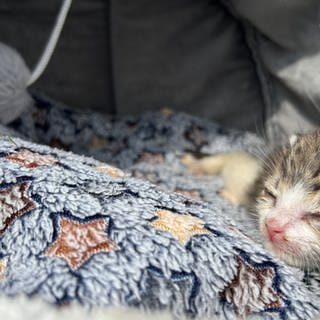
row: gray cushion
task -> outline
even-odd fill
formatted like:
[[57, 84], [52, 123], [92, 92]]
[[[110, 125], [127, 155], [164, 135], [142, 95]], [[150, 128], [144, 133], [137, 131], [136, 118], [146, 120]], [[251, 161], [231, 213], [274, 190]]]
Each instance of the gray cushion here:
[[[309, 130], [320, 124], [319, 58], [320, 40], [318, 29], [320, 5], [318, 0], [307, 1], [297, 0], [286, 2], [280, 1], [228, 0], [222, 1], [228, 10], [217, 1], [165, 0], [157, 3], [145, 0], [129, 1], [79, 0], [74, 2], [59, 45], [47, 71], [36, 86], [45, 90], [53, 96], [79, 107], [89, 106], [110, 113], [133, 114], [168, 106], [174, 109], [188, 111], [217, 121], [228, 126], [254, 129], [260, 126], [260, 119], [264, 117], [267, 133], [272, 142], [281, 142], [283, 138], [295, 132]], [[0, 39], [17, 48], [25, 57], [30, 66], [34, 65], [49, 34], [60, 5], [36, 0], [30, 0], [26, 2], [5, 2], [0, 4]]]
[[[187, 110], [195, 114], [215, 119], [224, 124], [244, 128], [254, 128], [258, 118], [262, 113], [262, 100], [259, 85], [249, 50], [246, 45], [241, 26], [218, 2], [203, 0], [199, 1], [169, 0], [154, 2], [143, 0], [133, 1], [78, 0], [74, 2], [59, 44], [46, 72], [35, 87], [44, 90], [52, 96], [78, 107], [90, 106], [108, 112], [135, 113], [147, 110], [154, 110], [166, 106], [179, 110]], [[18, 49], [31, 67], [35, 64], [48, 37], [59, 7], [58, 2], [49, 3], [38, 0], [0, 3], [0, 40]]]

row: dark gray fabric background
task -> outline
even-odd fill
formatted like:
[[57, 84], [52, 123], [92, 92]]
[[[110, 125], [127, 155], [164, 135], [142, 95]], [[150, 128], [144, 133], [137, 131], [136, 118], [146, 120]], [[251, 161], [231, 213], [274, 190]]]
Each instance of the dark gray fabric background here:
[[246, 26], [247, 42], [251, 48], [254, 56], [264, 94], [266, 114], [266, 125], [269, 138], [274, 142], [280, 142], [282, 138], [297, 132], [305, 132], [320, 126], [320, 0], [314, 0], [263, 0], [259, 1], [253, 0], [224, 0], [231, 10]]
[[[319, 125], [319, 113], [316, 107], [320, 101], [320, 58], [318, 53], [320, 48], [319, 18], [320, 4], [318, 0], [303, 1], [299, 0], [282, 1], [228, 0], [222, 2], [211, 0], [164, 0], [160, 1], [144, 0], [74, 0], [73, 5], [57, 49], [47, 70], [35, 87], [64, 102], [79, 108], [88, 107], [109, 113], [134, 114], [149, 110], [157, 110], [165, 106], [213, 119], [227, 126], [249, 129], [261, 128], [261, 119], [268, 116], [268, 134], [277, 141], [280, 135], [306, 130]], [[57, 0], [52, 1], [30, 0], [0, 0], [0, 40], [18, 49], [31, 67], [35, 64], [48, 37], [61, 2]]]
[[[108, 5], [106, 0], [74, 0], [60, 40], [56, 51], [47, 69], [35, 87], [62, 101], [77, 107], [91, 107], [107, 112], [111, 111], [110, 83], [109, 56]], [[51, 0], [47, 1], [39, 0], [0, 0], [0, 41], [9, 44], [15, 48], [22, 54], [30, 68], [34, 66], [41, 53], [50, 33], [62, 2], [61, 0]]]

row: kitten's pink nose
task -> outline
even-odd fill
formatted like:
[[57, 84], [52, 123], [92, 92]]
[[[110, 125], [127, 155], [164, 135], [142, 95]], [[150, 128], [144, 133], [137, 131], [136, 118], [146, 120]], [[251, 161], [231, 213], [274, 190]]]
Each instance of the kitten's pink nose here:
[[284, 233], [287, 228], [288, 224], [289, 223], [284, 223], [284, 222], [276, 218], [271, 218], [266, 220], [265, 225], [267, 230], [268, 236], [270, 241], [283, 239]]

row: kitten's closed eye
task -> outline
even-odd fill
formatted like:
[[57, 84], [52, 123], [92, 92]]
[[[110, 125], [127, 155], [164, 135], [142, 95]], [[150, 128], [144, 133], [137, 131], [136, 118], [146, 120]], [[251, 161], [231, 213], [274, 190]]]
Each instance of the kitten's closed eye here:
[[316, 212], [314, 213], [308, 213], [304, 215], [302, 219], [305, 220], [309, 221], [310, 220], [319, 220], [320, 223], [320, 212]]
[[320, 212], [316, 212], [314, 213], [308, 213], [303, 216], [302, 220], [307, 222], [308, 224], [318, 232], [320, 232]]
[[261, 193], [262, 198], [266, 200], [271, 206], [275, 206], [275, 205], [277, 201], [277, 197], [271, 190], [266, 187], [265, 186]]

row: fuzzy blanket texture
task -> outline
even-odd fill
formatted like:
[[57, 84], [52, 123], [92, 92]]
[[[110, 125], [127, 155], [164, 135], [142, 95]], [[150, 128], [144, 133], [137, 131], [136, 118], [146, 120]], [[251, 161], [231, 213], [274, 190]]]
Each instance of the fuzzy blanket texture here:
[[36, 96], [34, 106], [7, 128], [1, 128], [0, 160], [0, 295], [10, 297], [23, 294], [32, 297], [36, 296], [52, 304], [61, 305], [76, 302], [86, 307], [130, 306], [148, 310], [168, 310], [178, 317], [188, 317], [196, 319], [232, 319], [252, 317], [256, 319], [311, 319], [320, 312], [320, 276], [315, 273], [304, 273], [285, 265], [263, 249], [256, 225], [243, 209], [235, 208], [216, 194], [223, 184], [219, 178], [190, 176], [179, 160], [188, 151], [210, 153], [240, 149], [254, 152], [264, 144], [252, 134], [223, 129], [219, 125], [184, 114], [165, 111], [118, 119], [107, 118], [93, 112], [83, 113], [76, 112], [45, 97]]

